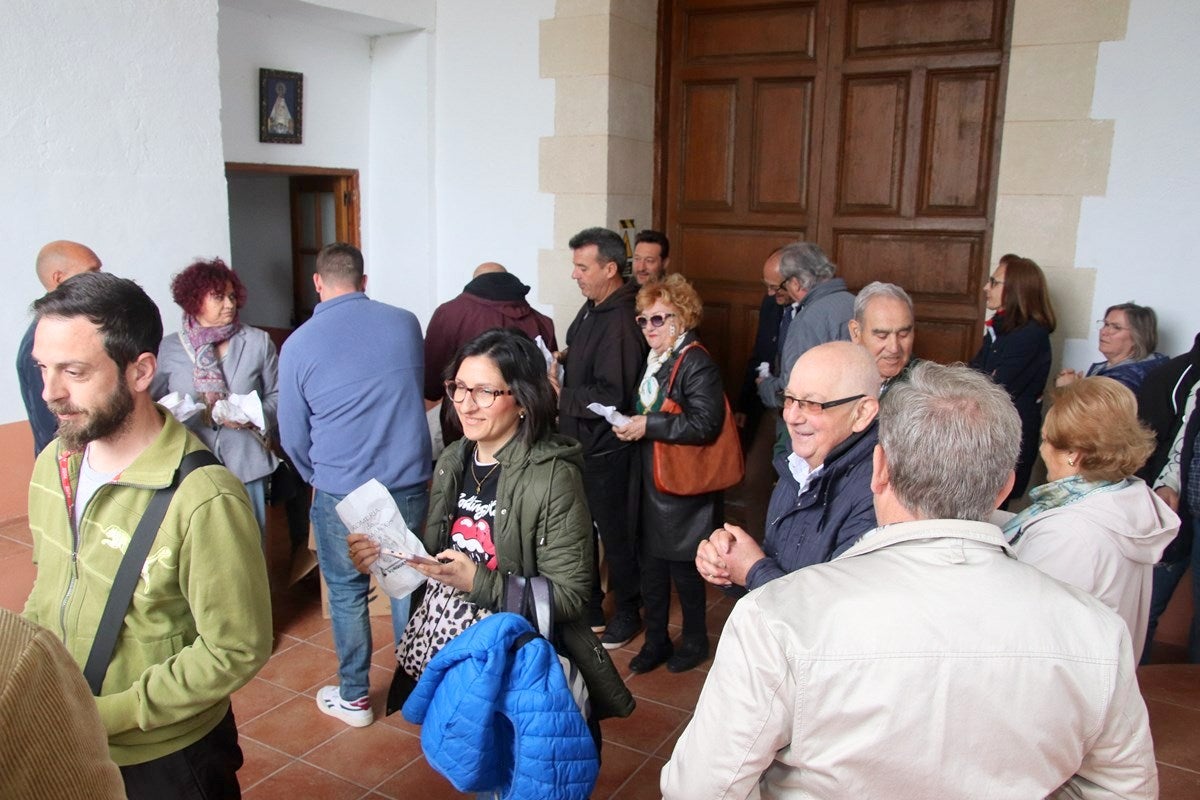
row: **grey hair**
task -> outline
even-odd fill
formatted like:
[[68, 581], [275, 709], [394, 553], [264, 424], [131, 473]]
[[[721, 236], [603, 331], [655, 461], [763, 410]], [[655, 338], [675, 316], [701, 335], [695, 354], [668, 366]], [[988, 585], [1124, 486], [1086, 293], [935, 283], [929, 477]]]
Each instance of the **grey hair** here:
[[1016, 463], [1021, 436], [1021, 421], [1007, 392], [987, 377], [961, 364], [945, 366], [926, 361], [913, 368], [909, 380], [893, 385], [881, 400], [879, 440], [887, 461], [890, 484], [898, 500], [909, 511], [923, 519], [986, 520], [997, 506], [997, 499]]
[[1127, 323], [1134, 346], [1133, 360], [1141, 360], [1154, 353], [1157, 346], [1157, 317], [1153, 308], [1148, 306], [1141, 306], [1131, 302], [1127, 302], [1108, 307], [1105, 313], [1105, 317], [1113, 311], [1121, 311], [1125, 314]]
[[907, 292], [901, 287], [895, 284], [873, 281], [862, 288], [856, 296], [854, 304], [854, 318], [860, 326], [865, 326], [865, 313], [868, 305], [874, 298], [885, 297], [897, 300], [904, 303], [913, 315], [913, 303]]
[[797, 279], [803, 289], [810, 290], [813, 286], [831, 279], [836, 274], [836, 267], [817, 244], [805, 242], [796, 242], [784, 246], [780, 252], [780, 274], [784, 283], [793, 278]]

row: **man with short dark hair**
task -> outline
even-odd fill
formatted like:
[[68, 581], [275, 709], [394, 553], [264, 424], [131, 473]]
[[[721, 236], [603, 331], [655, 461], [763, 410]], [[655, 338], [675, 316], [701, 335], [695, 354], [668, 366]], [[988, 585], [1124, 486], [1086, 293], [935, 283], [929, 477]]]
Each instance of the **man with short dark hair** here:
[[[35, 456], [42, 451], [56, 435], [57, 421], [42, 398], [43, 386], [41, 375], [32, 358], [33, 341], [36, 321], [31, 322], [19, 346], [16, 363], [20, 389], [33, 435]], [[101, 270], [101, 260], [90, 248], [76, 242], [60, 240], [46, 244], [38, 253], [35, 266], [38, 279], [48, 293], [68, 278], [82, 272]]]
[[881, 395], [895, 382], [904, 379], [908, 372], [920, 359], [912, 359], [915, 323], [912, 300], [904, 289], [894, 284], [875, 281], [865, 286], [857, 295], [854, 302], [854, 316], [849, 323], [850, 340], [865, 348], [876, 362], [881, 380]]
[[[242, 483], [221, 465], [198, 468], [179, 484], [151, 545], [96, 702], [107, 733], [110, 753], [121, 770], [129, 798], [238, 796], [237, 770], [243, 763], [229, 696], [252, 678], [271, 654], [272, 636], [269, 590], [257, 523]], [[163, 327], [157, 307], [136, 283], [98, 271], [72, 276], [33, 305], [37, 323], [33, 353], [44, 379], [44, 399], [59, 421], [59, 436], [37, 459], [30, 487], [29, 514], [37, 576], [23, 615], [59, 634], [77, 663], [86, 665], [112, 583], [136, 528], [157, 490], [172, 484], [184, 456], [205, 446], [149, 396]]]
[[1021, 423], [1004, 389], [965, 367], [922, 363], [882, 400], [879, 445], [874, 449], [871, 485], [879, 525], [838, 558], [775, 580], [739, 601], [729, 618], [693, 717], [661, 774], [660, 787], [665, 800], [706, 797], [869, 797], [1156, 798], [1159, 786], [1147, 712], [1138, 688], [1129, 631], [1123, 620], [1097, 599], [1016, 560], [1000, 529], [986, 521], [1012, 488]]
[[613, 230], [590, 227], [570, 239], [574, 265], [572, 275], [586, 300], [567, 331], [564, 376], [559, 395], [559, 431], [580, 441], [584, 449], [584, 484], [589, 507], [604, 548], [609, 590], [615, 597], [615, 615], [606, 625], [600, 605], [603, 596], [597, 581], [589, 611], [591, 626], [604, 632], [600, 640], [608, 650], [622, 647], [641, 630], [640, 574], [635, 543], [635, 517], [631, 515], [632, 492], [629, 477], [636, 445], [618, 440], [609, 423], [586, 407], [592, 402], [626, 411], [631, 410], [648, 348], [636, 324], [635, 302], [639, 284], [622, 280], [619, 269], [624, 257], [624, 241]]
[[[363, 254], [351, 244], [335, 243], [325, 246], [317, 256], [314, 285], [321, 300], [312, 317], [286, 340], [279, 359], [279, 427], [283, 446], [305, 481], [314, 487], [311, 518], [321, 572], [327, 586], [340, 685], [323, 686], [315, 698], [319, 710], [356, 728], [372, 724], [374, 717], [368, 694], [372, 642], [368, 608], [369, 576], [359, 573], [348, 556], [348, 533], [334, 507], [348, 494], [374, 477], [389, 490], [409, 528], [419, 533], [428, 505], [427, 483], [431, 473], [431, 445], [422, 397], [423, 351], [419, 323], [411, 312], [366, 298]], [[395, 637], [398, 641], [408, 617], [408, 600], [392, 600], [392, 620]]]
[[635, 281], [639, 287], [649, 282], [662, 280], [666, 276], [669, 265], [670, 243], [666, 235], [658, 231], [647, 229], [639, 232], [635, 237], [633, 256], [632, 273]]

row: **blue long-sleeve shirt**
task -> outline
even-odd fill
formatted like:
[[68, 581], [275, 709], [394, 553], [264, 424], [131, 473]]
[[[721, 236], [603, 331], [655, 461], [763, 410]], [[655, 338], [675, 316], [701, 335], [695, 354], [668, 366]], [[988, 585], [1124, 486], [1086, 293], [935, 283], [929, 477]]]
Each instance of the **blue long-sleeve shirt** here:
[[422, 396], [423, 346], [418, 320], [411, 312], [369, 299], [359, 292], [342, 295], [318, 304], [312, 317], [289, 337], [280, 354], [278, 422], [283, 447], [306, 482], [330, 494], [347, 494], [373, 477], [392, 490], [424, 484], [431, 475], [431, 445]]

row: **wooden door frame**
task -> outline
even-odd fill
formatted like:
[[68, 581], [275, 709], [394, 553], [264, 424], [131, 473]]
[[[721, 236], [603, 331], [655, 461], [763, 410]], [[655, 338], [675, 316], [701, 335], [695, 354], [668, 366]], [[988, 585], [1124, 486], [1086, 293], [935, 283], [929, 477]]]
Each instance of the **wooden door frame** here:
[[225, 162], [225, 173], [227, 178], [234, 175], [244, 176], [269, 175], [292, 177], [317, 176], [331, 176], [342, 177], [348, 181], [350, 196], [344, 199], [348, 217], [347, 222], [347, 231], [349, 235], [344, 241], [361, 249], [361, 212], [359, 171], [355, 169], [345, 169], [297, 165], [261, 164], [245, 162]]

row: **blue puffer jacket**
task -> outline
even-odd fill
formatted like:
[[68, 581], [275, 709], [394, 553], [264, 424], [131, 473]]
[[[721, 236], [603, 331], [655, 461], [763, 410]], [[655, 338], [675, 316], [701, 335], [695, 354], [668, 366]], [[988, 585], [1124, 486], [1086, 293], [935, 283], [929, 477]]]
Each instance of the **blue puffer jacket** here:
[[421, 740], [426, 760], [461, 792], [499, 791], [505, 800], [588, 799], [600, 769], [595, 744], [570, 692], [552, 643], [537, 635], [514, 650], [514, 642], [534, 629], [524, 617], [510, 613], [496, 613], [476, 623], [454, 639], [432, 659], [402, 710], [406, 721], [422, 725]]

